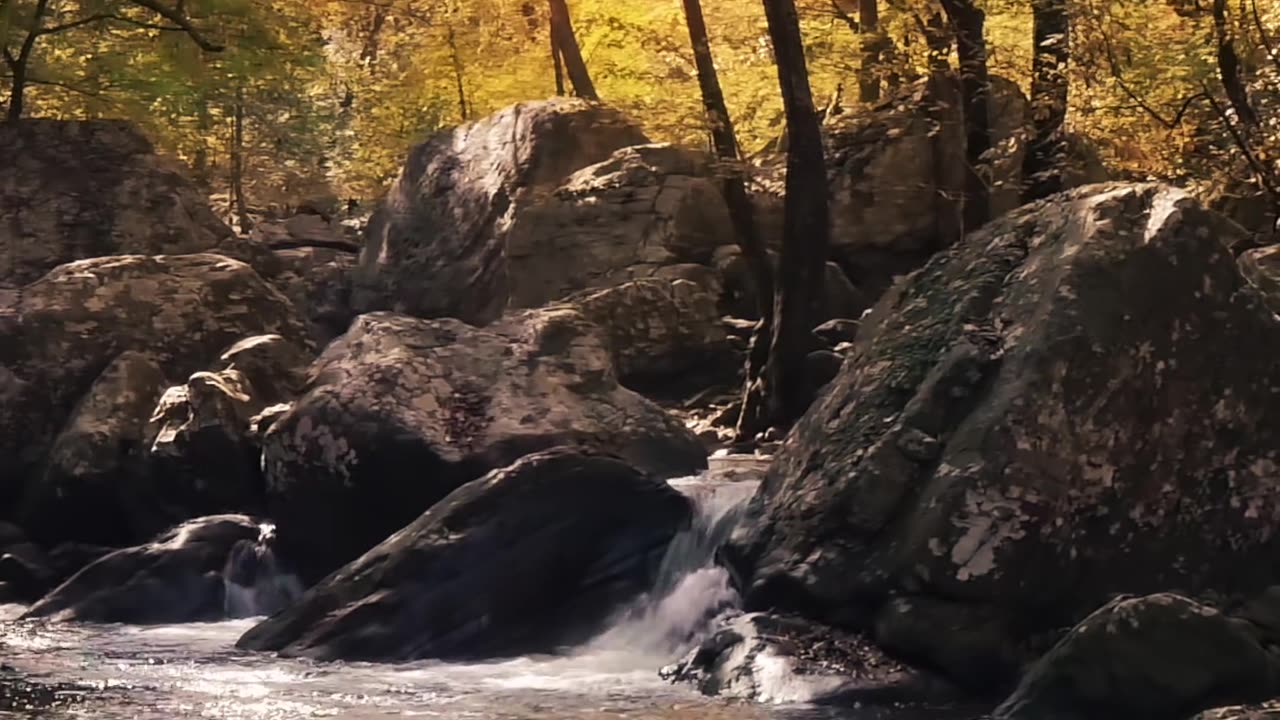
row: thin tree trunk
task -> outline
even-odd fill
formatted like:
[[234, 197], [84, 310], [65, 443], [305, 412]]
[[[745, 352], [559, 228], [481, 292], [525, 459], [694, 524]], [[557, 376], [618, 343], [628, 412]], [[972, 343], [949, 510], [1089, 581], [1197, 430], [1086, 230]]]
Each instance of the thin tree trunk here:
[[575, 94], [582, 98], [590, 100], [600, 100], [584, 61], [572, 24], [571, 17], [565, 0], [549, 0], [551, 13], [551, 31], [562, 58]]
[[1221, 81], [1229, 101], [1241, 123], [1250, 129], [1258, 125], [1258, 118], [1252, 107], [1242, 75], [1241, 60], [1235, 48], [1233, 34], [1227, 23], [1226, 0], [1213, 0], [1212, 8], [1217, 44], [1216, 56]]
[[879, 23], [878, 0], [860, 0], [859, 11], [862, 56], [859, 74], [859, 99], [863, 102], [874, 102], [880, 100], [880, 78], [883, 44]]
[[556, 96], [565, 96], [566, 92], [563, 63], [561, 54], [556, 38], [555, 32], [553, 31], [549, 34], [550, 38], [551, 53], [553, 61], [555, 78], [556, 92]]
[[[789, 136], [783, 238], [778, 283], [775, 294], [772, 336], [764, 378], [750, 395], [759, 401], [772, 425], [788, 426], [806, 411], [812, 399], [805, 359], [813, 344], [812, 333], [822, 293], [825, 264], [828, 252], [830, 229], [826, 167], [819, 121], [810, 86], [802, 39], [794, 0], [763, 0], [776, 62]], [[744, 402], [744, 419], [751, 416]]]
[[990, 217], [989, 185], [983, 174], [984, 157], [992, 146], [988, 101], [990, 90], [984, 32], [985, 16], [972, 0], [940, 0], [951, 23], [956, 38], [966, 145], [966, 174], [964, 195], [963, 232], [969, 233], [983, 226]]
[[[695, 61], [702, 98], [715, 151], [723, 164], [723, 191], [733, 224], [738, 244], [756, 286], [760, 320], [753, 335], [747, 363], [743, 398], [750, 394], [750, 389], [762, 376], [767, 363], [772, 324], [774, 287], [772, 268], [754, 216], [754, 209], [747, 191], [741, 163], [740, 150], [714, 62], [700, 0], [683, 0], [686, 19]], [[759, 430], [740, 417], [738, 431], [740, 438], [752, 435]]]
[[455, 31], [451, 22], [447, 29], [447, 42], [450, 49], [452, 67], [454, 72], [461, 120], [466, 123], [470, 116], [465, 88], [464, 71], [457, 45]]
[[29, 81], [29, 72], [30, 62], [36, 42], [40, 35], [50, 0], [38, 0], [33, 12], [31, 22], [26, 36], [15, 57], [6, 46], [3, 51], [3, 56], [12, 76], [11, 87], [7, 117], [9, 121], [18, 121], [25, 111], [25, 94]]
[[1070, 55], [1070, 22], [1066, 0], [1033, 0], [1033, 60], [1030, 105], [1033, 122], [1033, 133], [1024, 158], [1023, 173], [1025, 185], [1023, 200], [1029, 202], [1062, 191], [1067, 149], [1064, 125], [1069, 96], [1069, 80], [1067, 71]]
[[249, 216], [248, 206], [243, 187], [244, 171], [244, 103], [242, 90], [237, 89], [233, 114], [233, 125], [231, 157], [231, 193], [237, 220], [241, 232], [245, 233], [252, 229], [252, 222]]

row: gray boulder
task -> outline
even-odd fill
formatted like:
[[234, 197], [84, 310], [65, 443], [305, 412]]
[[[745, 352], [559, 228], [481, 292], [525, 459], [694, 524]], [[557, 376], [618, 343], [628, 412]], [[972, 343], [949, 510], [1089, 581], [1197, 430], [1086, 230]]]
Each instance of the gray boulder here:
[[312, 340], [321, 347], [345, 332], [355, 315], [351, 305], [352, 274], [356, 266], [358, 256], [354, 253], [330, 247], [302, 247], [275, 251], [274, 256], [281, 266], [280, 271], [270, 282], [290, 300], [308, 325]]
[[508, 305], [513, 271], [508, 265], [507, 238], [517, 217], [580, 169], [606, 159], [618, 148], [648, 142], [642, 132], [616, 111], [582, 101], [563, 98], [515, 105], [484, 119], [443, 132], [411, 150], [403, 170], [370, 221], [354, 280], [353, 301], [357, 311], [390, 310], [423, 317], [450, 317], [481, 324], [496, 320]]
[[559, 307], [516, 314], [481, 330], [452, 319], [424, 320], [387, 313], [361, 315], [346, 334], [330, 345], [311, 369], [308, 391], [266, 432], [264, 454], [269, 515], [279, 523], [281, 541], [307, 560], [306, 577], [315, 580], [381, 541], [460, 485], [532, 452], [563, 444], [617, 454], [642, 470], [661, 476], [687, 475], [707, 466], [705, 450], [690, 431], [655, 405], [618, 384], [607, 344], [596, 327], [571, 308]]
[[1213, 609], [1177, 595], [1159, 594], [1113, 601], [1085, 619], [1028, 671], [1016, 691], [994, 712], [998, 720], [1126, 720], [1139, 717], [1154, 720], [1180, 720], [1214, 705], [1263, 701], [1280, 692], [1280, 661], [1262, 646], [1248, 623], [1230, 618]]
[[[99, 470], [118, 466], [136, 449], [136, 430], [147, 421], [160, 393], [145, 401], [139, 396], [147, 374], [132, 372], [122, 375], [130, 380], [128, 398], [106, 389], [83, 409], [92, 427], [105, 427], [92, 418], [110, 415], [113, 436], [95, 431], [85, 434], [76, 429], [74, 414], [88, 387], [126, 351], [144, 354], [170, 384], [207, 367], [230, 345], [247, 336], [274, 333], [306, 345], [306, 329], [287, 300], [243, 263], [214, 255], [158, 256], [128, 255], [85, 260], [63, 265], [23, 289], [8, 315], [0, 316], [0, 430], [0, 498], [19, 506], [17, 494], [25, 486], [29, 497], [57, 498], [57, 504], [78, 504], [98, 514], [99, 522], [82, 525], [70, 516], [65, 524], [40, 511], [37, 524], [25, 523], [32, 535], [46, 544], [69, 539], [118, 542], [119, 537], [92, 537], [83, 533], [112, 523], [111, 505], [92, 510], [97, 496], [42, 490], [52, 446], [64, 429], [79, 437], [76, 446], [93, 441]], [[118, 369], [139, 368], [138, 356], [129, 356]], [[57, 485], [68, 488], [77, 484], [75, 478], [61, 478]], [[144, 407], [141, 416], [123, 416]]]
[[1269, 307], [1276, 313], [1280, 313], [1280, 244], [1247, 250], [1239, 258], [1239, 264], [1244, 275], [1263, 295]]
[[179, 164], [160, 157], [137, 127], [119, 120], [64, 121], [49, 119], [26, 119], [0, 125], [0, 156], [6, 159], [0, 167], [0, 286], [19, 287], [36, 280], [59, 265], [81, 259], [120, 254], [184, 254], [212, 250], [233, 233], [210, 209], [206, 198], [185, 176]]
[[[838, 625], [899, 628], [876, 639], [889, 650], [929, 664], [1004, 666], [1003, 649], [1024, 647], [1035, 636], [1079, 619], [1117, 593], [1245, 591], [1276, 582], [1273, 563], [1280, 520], [1280, 397], [1272, 360], [1280, 353], [1280, 322], [1243, 278], [1225, 245], [1239, 229], [1177, 189], [1156, 185], [1103, 185], [1078, 189], [1015, 211], [940, 254], [889, 293], [868, 317], [839, 375], [786, 439], [728, 552], [745, 578], [749, 606], [791, 608]], [[1017, 622], [968, 623], [986, 636], [901, 631], [903, 620], [922, 628], [951, 626], [955, 605], [972, 617], [1011, 618]], [[926, 639], [899, 648], [894, 637]], [[1010, 679], [993, 671], [986, 683]]]
[[590, 636], [623, 603], [650, 589], [668, 543], [691, 519], [691, 505], [678, 491], [619, 460], [582, 454], [570, 449], [557, 449], [531, 455], [458, 488], [400, 531], [310, 589], [295, 606], [248, 631], [237, 646], [325, 660], [407, 661], [428, 658], [486, 658], [550, 652]]
[[634, 278], [651, 276], [664, 266], [693, 263], [707, 264], [715, 248], [733, 240], [733, 227], [710, 156], [670, 145], [641, 145], [621, 148], [606, 159], [576, 172], [544, 199], [516, 215], [506, 245], [510, 302], [512, 307], [536, 307], [581, 289], [610, 287]]

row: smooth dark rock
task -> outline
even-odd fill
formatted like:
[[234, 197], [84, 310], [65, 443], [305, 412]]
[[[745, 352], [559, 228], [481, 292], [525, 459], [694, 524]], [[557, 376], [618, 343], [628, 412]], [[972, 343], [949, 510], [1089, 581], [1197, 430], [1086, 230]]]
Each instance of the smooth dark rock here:
[[[1026, 649], [1045, 633], [1075, 623], [1115, 594], [1163, 591], [1248, 593], [1276, 583], [1280, 511], [1280, 392], [1273, 360], [1280, 355], [1280, 322], [1241, 275], [1227, 246], [1240, 230], [1181, 191], [1160, 185], [1113, 185], [1084, 187], [1009, 213], [938, 256], [891, 291], [867, 318], [839, 376], [788, 436], [726, 553], [745, 581], [748, 607], [790, 609], [833, 624], [872, 629], [894, 596], [915, 597], [910, 623], [876, 639], [890, 652], [918, 653], [912, 660], [933, 667], [999, 666], [1005, 648]], [[972, 623], [964, 634], [929, 630], [951, 627], [953, 607], [1000, 622]], [[997, 688], [1015, 678], [993, 673], [980, 683]]]
[[321, 659], [400, 661], [428, 658], [489, 658], [550, 651], [588, 637], [621, 604], [651, 588], [659, 561], [672, 537], [692, 520], [690, 502], [669, 486], [616, 459], [587, 455], [561, 448], [531, 455], [458, 488], [412, 523], [308, 591], [296, 605], [250, 630], [238, 643], [239, 647]]
[[303, 563], [303, 576], [314, 582], [385, 539], [462, 484], [538, 450], [565, 444], [617, 455], [643, 470], [662, 477], [688, 475], [706, 467], [706, 451], [696, 437], [676, 418], [617, 383], [608, 346], [599, 330], [571, 308], [561, 306], [516, 314], [481, 330], [454, 320], [422, 320], [383, 312], [360, 316], [347, 334], [330, 345], [312, 368], [309, 390], [271, 427], [263, 441], [269, 515], [278, 523], [281, 542]]
[[241, 543], [257, 544], [264, 536], [260, 522], [246, 516], [224, 515], [191, 520], [162, 534], [148, 544], [118, 550], [104, 556], [81, 570], [29, 609], [23, 618], [48, 618], [53, 620], [107, 623], [162, 624], [220, 620], [226, 617], [226, 586], [223, 575], [228, 560]]
[[1258, 702], [1280, 694], [1280, 660], [1262, 646], [1250, 625], [1178, 595], [1162, 594], [1113, 601], [1085, 619], [1029, 670], [1016, 691], [995, 713], [997, 720], [1123, 720], [1139, 717], [1154, 720], [1182, 720], [1201, 710], [1227, 704]]

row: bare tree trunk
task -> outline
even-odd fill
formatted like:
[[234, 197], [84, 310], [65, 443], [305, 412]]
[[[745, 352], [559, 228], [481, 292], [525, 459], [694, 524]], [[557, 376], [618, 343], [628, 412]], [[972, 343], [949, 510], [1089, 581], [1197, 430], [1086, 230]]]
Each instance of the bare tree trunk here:
[[1067, 146], [1064, 126], [1069, 96], [1069, 80], [1067, 71], [1070, 55], [1070, 22], [1066, 0], [1033, 0], [1033, 46], [1034, 52], [1030, 101], [1033, 124], [1033, 134], [1025, 155], [1023, 167], [1024, 188], [1023, 201], [1028, 202], [1062, 191], [1064, 166], [1067, 159]]
[[600, 100], [584, 61], [572, 24], [571, 17], [565, 0], [549, 0], [551, 13], [551, 30], [554, 41], [564, 62], [567, 73], [576, 95], [589, 100]]
[[1250, 129], [1258, 124], [1258, 118], [1252, 107], [1242, 75], [1241, 60], [1235, 48], [1233, 33], [1229, 27], [1226, 8], [1226, 0], [1213, 0], [1212, 8], [1217, 46], [1216, 54], [1221, 82], [1231, 105], [1241, 123]]
[[988, 101], [990, 91], [984, 30], [985, 15], [973, 0], [940, 0], [949, 19], [956, 38], [966, 142], [966, 173], [964, 197], [963, 232], [968, 233], [978, 229], [988, 221], [990, 214], [988, 181], [983, 175], [984, 157], [992, 146]]
[[3, 50], [3, 57], [12, 77], [7, 117], [8, 121], [18, 121], [25, 111], [25, 94], [29, 81], [29, 68], [36, 41], [42, 33], [43, 23], [48, 10], [50, 0], [38, 0], [33, 12], [26, 36], [16, 56], [6, 46]]
[[743, 422], [751, 418], [753, 405], [762, 407], [769, 422], [776, 426], [788, 426], [803, 414], [813, 400], [805, 360], [814, 343], [811, 334], [821, 298], [830, 232], [827, 177], [822, 136], [809, 82], [803, 43], [794, 0], [763, 0], [776, 62], [789, 135], [783, 238], [778, 284], [775, 293], [772, 337], [764, 377], [749, 393], [743, 409]]
[[237, 221], [242, 233], [247, 232], [252, 229], [252, 222], [249, 216], [248, 206], [243, 187], [244, 171], [244, 108], [243, 91], [237, 88], [233, 113], [233, 126], [231, 156], [231, 185], [230, 189]]
[[880, 78], [883, 44], [879, 23], [878, 0], [860, 0], [859, 11], [862, 56], [859, 74], [859, 99], [863, 102], [874, 102], [880, 100]]
[[470, 113], [468, 107], [464, 78], [464, 71], [457, 45], [454, 27], [450, 21], [447, 30], [447, 43], [450, 49], [452, 67], [454, 72], [461, 120], [465, 122], [469, 119]]
[[550, 39], [551, 53], [553, 61], [555, 78], [556, 92], [557, 97], [566, 95], [564, 72], [562, 57], [555, 35], [554, 30], [550, 34]]
[[[746, 187], [736, 135], [719, 80], [712, 53], [700, 0], [683, 0], [686, 19], [705, 111], [715, 151], [723, 164], [723, 192], [729, 209], [737, 240], [757, 289], [759, 320], [753, 336], [747, 362], [744, 398], [749, 394], [751, 388], [763, 374], [767, 361], [771, 335], [774, 289], [772, 268], [754, 216], [754, 210]], [[740, 437], [750, 436], [759, 430], [747, 423], [745, 427], [740, 416], [738, 432]]]

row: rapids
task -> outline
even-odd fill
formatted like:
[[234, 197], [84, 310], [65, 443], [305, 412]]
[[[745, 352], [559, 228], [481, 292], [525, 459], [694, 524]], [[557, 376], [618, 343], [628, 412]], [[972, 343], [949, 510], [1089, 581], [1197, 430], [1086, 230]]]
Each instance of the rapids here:
[[[242, 618], [219, 623], [153, 627], [76, 625], [13, 621], [22, 608], [0, 605], [0, 718], [139, 720], [291, 720], [295, 718], [340, 718], [350, 720], [403, 717], [485, 720], [717, 720], [721, 718], [784, 720], [891, 718], [901, 720], [963, 716], [952, 712], [902, 708], [832, 709], [803, 706], [734, 706], [661, 681], [656, 671], [685, 652], [711, 628], [717, 615], [735, 610], [739, 601], [725, 570], [715, 564], [715, 551], [731, 530], [755, 484], [691, 478], [672, 482], [698, 503], [700, 522], [672, 542], [653, 591], [619, 614], [610, 629], [586, 645], [553, 655], [474, 664], [423, 662], [395, 665], [356, 663], [312, 663], [238, 651], [233, 644], [256, 621]], [[251, 582], [244, 580], [243, 563], [228, 563], [229, 616], [249, 614], [264, 600], [273, 605], [281, 593], [295, 593], [291, 578], [271, 574], [272, 558], [257, 557]]]

